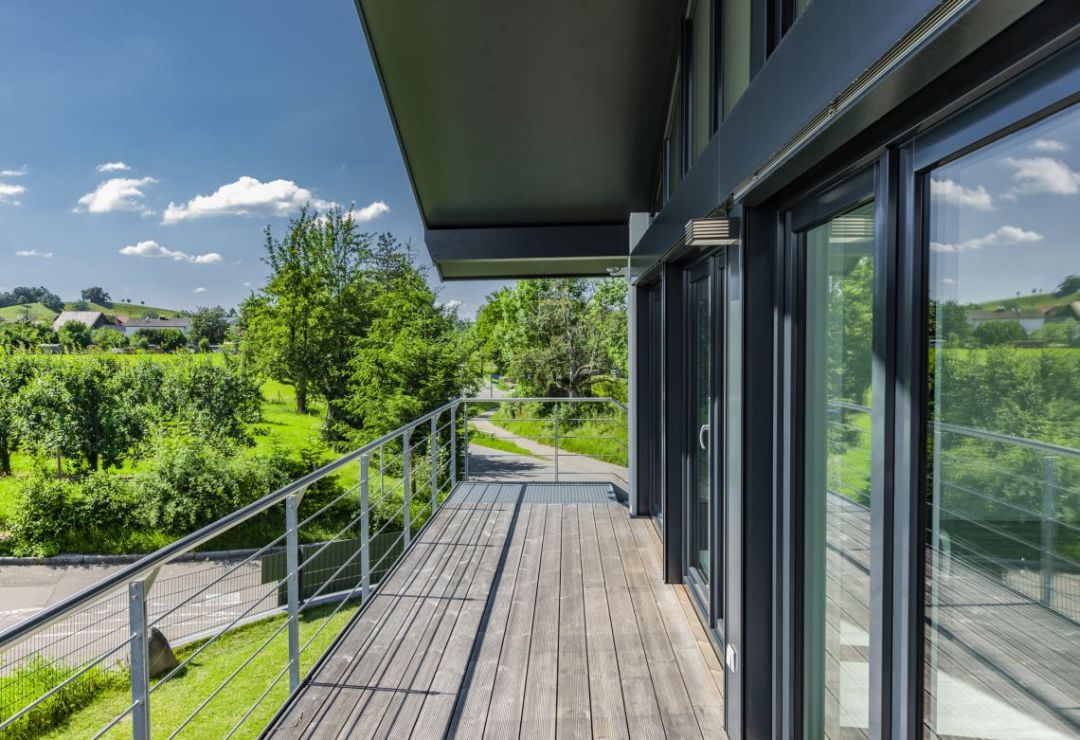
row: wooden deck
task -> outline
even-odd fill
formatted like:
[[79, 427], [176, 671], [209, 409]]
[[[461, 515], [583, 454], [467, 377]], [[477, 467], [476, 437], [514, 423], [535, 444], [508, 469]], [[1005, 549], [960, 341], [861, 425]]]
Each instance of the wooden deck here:
[[266, 733], [273, 737], [417, 737], [721, 738], [723, 671], [683, 589], [661, 582], [659, 540], [650, 522], [630, 517], [605, 484], [471, 483], [460, 486], [368, 606], [354, 620], [334, 650], [307, 679], [299, 694]]

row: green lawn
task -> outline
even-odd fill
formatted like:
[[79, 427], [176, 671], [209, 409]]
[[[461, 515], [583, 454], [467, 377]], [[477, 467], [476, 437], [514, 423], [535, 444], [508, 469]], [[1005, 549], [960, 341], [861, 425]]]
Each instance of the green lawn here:
[[[151, 698], [152, 738], [167, 737], [266, 641], [271, 641], [182, 732], [181, 737], [221, 738], [225, 736], [269, 687], [287, 663], [287, 629], [271, 637], [284, 624], [284, 616], [277, 616], [230, 632], [197, 656], [189, 667], [154, 691]], [[31, 736], [57, 739], [93, 736], [130, 704], [130, 691], [126, 678], [100, 692], [94, 700], [48, 731]], [[314, 641], [301, 657], [301, 674], [308, 672], [356, 610], [355, 606], [345, 606], [327, 622], [327, 616], [333, 607], [314, 609], [301, 621], [300, 642], [301, 647], [325, 624]], [[241, 738], [256, 737], [287, 696], [288, 676], [282, 678], [234, 736]], [[130, 721], [123, 721], [104, 737], [112, 738], [131, 737]], [[175, 651], [181, 661], [196, 649], [196, 643]]]
[[59, 314], [38, 302], [0, 308], [0, 321], [10, 322], [27, 321], [36, 321], [43, 320], [51, 322]]
[[1080, 299], [1080, 292], [1076, 292], [1060, 298], [1052, 294], [1040, 293], [989, 301], [981, 304], [984, 310], [995, 310], [999, 305], [1011, 309], [1022, 309], [1045, 308], [1055, 306], [1065, 306]]
[[[179, 313], [175, 310], [143, 305], [119, 302], [113, 302], [107, 305], [90, 303], [87, 310], [100, 312], [111, 315], [122, 315], [131, 318], [142, 318], [149, 312], [155, 312], [159, 318], [174, 318]], [[80, 301], [65, 302], [65, 310], [79, 310], [75, 307]]]
[[539, 457], [525, 448], [517, 444], [513, 441], [504, 439], [497, 437], [490, 433], [477, 430], [474, 426], [470, 424], [469, 431], [469, 444], [511, 453], [535, 457]]
[[[612, 421], [592, 420], [569, 422], [560, 422], [558, 450], [576, 453], [621, 466], [627, 466], [627, 428], [625, 419], [616, 418]], [[520, 437], [531, 439], [545, 445], [554, 446], [554, 426], [551, 420], [512, 420], [500, 413], [488, 420]]]

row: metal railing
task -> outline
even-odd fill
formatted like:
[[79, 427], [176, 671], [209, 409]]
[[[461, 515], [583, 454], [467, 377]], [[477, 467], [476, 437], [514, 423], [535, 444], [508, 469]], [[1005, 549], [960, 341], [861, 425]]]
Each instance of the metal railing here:
[[[973, 567], [1017, 593], [1073, 621], [1080, 622], [1080, 558], [1062, 546], [1063, 535], [1080, 547], [1080, 522], [1077, 518], [1080, 490], [1075, 483], [1080, 473], [1080, 450], [1061, 445], [936, 421], [930, 428], [936, 460], [931, 469], [939, 472], [930, 481], [936, 488], [934, 516], [947, 556]], [[865, 507], [869, 507], [870, 436], [868, 423], [856, 424], [851, 417], [869, 419], [871, 408], [849, 402], [829, 401], [835, 416], [828, 421], [831, 439], [843, 450], [835, 477], [828, 482], [831, 491]], [[975, 476], [1002, 483], [1011, 495], [1003, 496], [969, 479]], [[857, 452], [866, 469], [852, 469], [845, 458]], [[972, 456], [970, 443], [992, 445]], [[969, 448], [958, 448], [958, 440], [969, 440]], [[1063, 479], [1063, 472], [1071, 473], [1072, 484]], [[1010, 451], [1012, 455], [994, 453]]]
[[[26, 737], [50, 728], [52, 703], [68, 713], [102, 691], [122, 691], [127, 698], [95, 731], [94, 737], [129, 735], [137, 739], [206, 733], [205, 722], [215, 721], [216, 736], [254, 736], [299, 687], [305, 674], [350, 620], [345, 618], [366, 603], [461, 479], [470, 476], [470, 423], [491, 418], [476, 406], [492, 399], [456, 399], [110, 575], [0, 633], [0, 736]], [[625, 454], [625, 408], [611, 399], [495, 399], [500, 408], [541, 409], [539, 413], [505, 422], [537, 424], [540, 418], [554, 427], [554, 476], [576, 475], [566, 461], [586, 454], [572, 443], [575, 433], [621, 423], [624, 431], [611, 434]], [[189, 705], [163, 697], [165, 712], [154, 701], [170, 692], [170, 680], [200, 669], [217, 651], [238, 650], [235, 638], [249, 628], [257, 628], [224, 677]], [[252, 550], [213, 557], [195, 552], [245, 523], [262, 532], [274, 529]], [[239, 712], [221, 697], [242, 682], [252, 699]], [[160, 667], [162, 636], [176, 649], [176, 660]], [[566, 413], [567, 408], [601, 407], [616, 408], [615, 414]], [[544, 433], [533, 444], [544, 447]]]
[[624, 404], [611, 398], [463, 398], [463, 415], [466, 419], [466, 472], [471, 478], [482, 477], [501, 480], [563, 480], [602, 479], [628, 484], [627, 410]]

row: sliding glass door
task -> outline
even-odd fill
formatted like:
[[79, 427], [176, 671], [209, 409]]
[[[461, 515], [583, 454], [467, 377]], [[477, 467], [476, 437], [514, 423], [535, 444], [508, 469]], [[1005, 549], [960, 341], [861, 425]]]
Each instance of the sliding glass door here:
[[688, 407], [689, 414], [687, 495], [685, 504], [686, 518], [688, 580], [705, 609], [709, 611], [713, 574], [713, 521], [715, 508], [713, 504], [712, 457], [711, 435], [714, 427], [712, 417], [714, 365], [713, 327], [713, 281], [711, 260], [707, 260], [690, 271], [688, 297]]

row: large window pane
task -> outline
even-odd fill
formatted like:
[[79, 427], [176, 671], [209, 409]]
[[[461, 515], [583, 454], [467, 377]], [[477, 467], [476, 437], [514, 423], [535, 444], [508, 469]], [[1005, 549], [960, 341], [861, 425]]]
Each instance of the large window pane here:
[[925, 729], [929, 735], [956, 738], [1059, 738], [1080, 736], [1080, 317], [1080, 112], [1075, 107], [931, 172], [929, 187], [929, 371], [925, 665]]
[[869, 684], [869, 592], [871, 432], [870, 416], [873, 320], [873, 203], [868, 203], [807, 232], [806, 365], [804, 623], [804, 666], [806, 738], [854, 737], [868, 728]]
[[692, 21], [693, 36], [692, 41], [692, 127], [692, 161], [696, 160], [707, 144], [711, 134], [710, 124], [713, 101], [711, 92], [713, 85], [711, 44], [712, 0], [697, 0]]
[[729, 114], [738, 99], [748, 86], [750, 81], [751, 4], [751, 0], [722, 0], [722, 38], [721, 42], [723, 89], [723, 111], [725, 117]]

